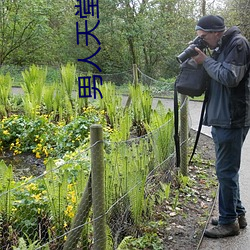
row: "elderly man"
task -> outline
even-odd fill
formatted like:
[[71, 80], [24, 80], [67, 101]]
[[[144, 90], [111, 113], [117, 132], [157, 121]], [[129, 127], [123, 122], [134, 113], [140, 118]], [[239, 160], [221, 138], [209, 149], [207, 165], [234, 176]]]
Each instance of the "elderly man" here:
[[250, 48], [249, 43], [236, 26], [232, 27], [227, 30], [225, 29], [224, 20], [221, 16], [209, 15], [201, 18], [198, 22], [195, 28], [197, 35], [204, 39], [208, 46], [213, 52], [211, 57], [207, 56], [201, 50], [195, 48], [199, 55], [193, 57], [197, 64], [202, 64], [211, 79], [208, 89], [208, 99], [204, 121], [204, 125], [212, 126], [212, 135], [215, 146], [216, 158], [216, 172], [219, 183], [219, 218], [212, 220], [213, 227], [204, 231], [207, 237], [217, 238], [238, 235], [240, 231], [239, 229], [247, 226], [245, 215], [246, 212], [240, 199], [239, 182], [239, 174], [242, 146], [249, 129], [250, 123], [250, 79], [249, 75], [250, 67]]

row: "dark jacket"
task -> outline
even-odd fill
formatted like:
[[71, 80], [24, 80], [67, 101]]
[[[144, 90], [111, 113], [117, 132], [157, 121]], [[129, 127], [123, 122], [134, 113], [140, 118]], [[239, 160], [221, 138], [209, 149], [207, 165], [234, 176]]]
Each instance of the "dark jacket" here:
[[250, 77], [249, 73], [250, 57], [250, 46], [247, 40], [240, 34], [240, 30], [236, 27], [233, 27], [225, 32], [218, 50], [214, 50], [212, 57], [207, 57], [203, 64], [205, 69], [211, 78], [208, 95], [208, 100], [205, 117], [204, 118], [204, 125], [213, 126], [217, 126], [225, 128], [238, 128], [248, 126], [250, 126]]

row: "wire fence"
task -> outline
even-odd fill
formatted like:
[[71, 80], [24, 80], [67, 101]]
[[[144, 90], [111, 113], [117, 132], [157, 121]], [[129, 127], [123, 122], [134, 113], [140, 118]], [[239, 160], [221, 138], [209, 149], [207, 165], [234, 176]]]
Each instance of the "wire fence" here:
[[[132, 83], [133, 81], [133, 71], [132, 69], [128, 69], [121, 72], [119, 72], [108, 74], [97, 74], [101, 76], [102, 76], [103, 81], [107, 82], [109, 81], [117, 85], [117, 86], [125, 84]], [[14, 80], [16, 86], [18, 86], [23, 82], [23, 78], [22, 73], [26, 70], [28, 70], [30, 66], [5, 65], [1, 65], [0, 70], [0, 74], [3, 74], [10, 73], [12, 77]], [[59, 82], [61, 79], [60, 70], [60, 66], [36, 65], [42, 68], [46, 68], [47, 70], [47, 83], [50, 84], [54, 82]], [[92, 74], [91, 72], [87, 72], [81, 71], [77, 69], [77, 75], [80, 76], [85, 75]]]
[[[149, 76], [142, 72], [140, 68], [136, 67], [138, 75], [138, 81], [145, 86], [149, 87], [154, 94], [154, 95], [158, 95], [162, 96], [166, 95], [168, 96], [173, 94], [174, 86], [174, 79], [166, 79], [162, 78], [157, 80]], [[135, 79], [134, 73], [132, 69], [129, 69], [124, 71], [108, 74], [99, 74], [102, 78], [103, 82], [111, 82], [116, 85], [119, 86], [123, 85], [127, 86], [129, 84], [134, 83]], [[15, 86], [20, 86], [23, 80], [22, 72], [29, 69], [29, 66], [2, 65], [0, 68], [0, 74], [5, 74], [9, 72], [13, 79]], [[60, 71], [60, 67], [56, 66], [51, 66], [41, 65], [39, 66], [43, 68], [47, 68], [47, 83], [50, 84], [61, 81]], [[90, 73], [88, 72], [77, 71], [77, 76], [87, 75]]]
[[[44, 171], [42, 175], [19, 178], [19, 187], [13, 185], [17, 182], [13, 168], [0, 161], [0, 211], [0, 243], [1, 249], [96, 249], [118, 249], [127, 239], [145, 233], [138, 227], [142, 222], [155, 218], [155, 204], [164, 198], [162, 183], [169, 184], [176, 173], [175, 164], [173, 114], [166, 123], [143, 136], [115, 142], [105, 138], [99, 140], [88, 148], [78, 149], [74, 154], [74, 159], [68, 158], [57, 161], [50, 159], [42, 167]], [[93, 183], [93, 161], [100, 161], [102, 150], [104, 155], [104, 186], [103, 190], [105, 194], [105, 211], [97, 216], [94, 215], [94, 207], [102, 207], [101, 191], [92, 191], [103, 186], [101, 182]], [[140, 71], [142, 84], [153, 86], [153, 83], [165, 83], [152, 79]], [[91, 158], [93, 154], [91, 151], [97, 144], [102, 145], [102, 149]], [[99, 223], [105, 218], [105, 227], [98, 230]], [[183, 102], [179, 110], [186, 109], [187, 97]], [[166, 89], [172, 91], [170, 84]], [[182, 145], [187, 143], [184, 138]]]
[[[14, 180], [14, 176], [9, 173], [5, 164], [1, 162], [2, 180], [2, 186], [6, 191], [0, 193], [1, 212], [5, 210], [6, 214], [2, 214], [0, 222], [1, 238], [1, 249], [11, 249], [15, 246], [19, 246], [32, 243], [34, 249], [90, 249], [93, 244], [93, 224], [102, 217], [93, 219], [91, 206], [93, 199], [85, 198], [91, 196], [91, 190], [97, 188], [88, 184], [91, 168], [85, 165], [83, 161], [58, 163], [47, 162], [46, 171], [40, 176], [24, 179], [22, 184], [11, 190], [11, 184]], [[166, 142], [167, 149], [161, 149], [156, 140], [165, 140], [161, 136], [168, 129], [168, 123], [156, 131], [143, 137], [121, 142], [104, 142], [105, 148], [105, 186], [106, 200], [105, 213], [107, 224], [107, 234], [110, 239], [108, 249], [116, 249], [126, 236], [136, 235], [137, 227], [141, 221], [153, 216], [154, 212], [153, 205], [160, 187], [161, 182], [165, 183], [170, 181], [174, 165], [173, 141]], [[70, 245], [64, 248], [67, 237], [72, 232], [79, 237], [75, 248]], [[168, 157], [159, 163], [155, 154], [157, 150], [167, 151]], [[73, 229], [71, 225], [78, 210], [81, 214], [76, 225]], [[89, 157], [91, 148], [80, 153]], [[85, 205], [79, 207], [82, 198]], [[102, 199], [95, 197], [97, 203]], [[75, 232], [80, 229], [80, 235]], [[98, 234], [98, 240], [103, 241]]]

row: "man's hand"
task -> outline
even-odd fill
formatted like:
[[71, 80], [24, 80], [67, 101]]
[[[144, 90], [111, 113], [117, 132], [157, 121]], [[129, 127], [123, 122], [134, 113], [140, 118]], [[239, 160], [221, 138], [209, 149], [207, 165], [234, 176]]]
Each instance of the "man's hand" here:
[[192, 57], [196, 62], [198, 64], [203, 64], [203, 63], [207, 56], [198, 48], [196, 46], [195, 49], [198, 54], [197, 56]]

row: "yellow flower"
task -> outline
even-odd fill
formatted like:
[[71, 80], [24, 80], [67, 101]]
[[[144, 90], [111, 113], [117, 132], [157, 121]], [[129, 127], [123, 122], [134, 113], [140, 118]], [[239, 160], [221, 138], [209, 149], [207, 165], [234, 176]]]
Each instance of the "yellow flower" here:
[[30, 184], [26, 186], [26, 189], [29, 191], [33, 191], [37, 190], [37, 185], [33, 183], [30, 183]]
[[103, 115], [105, 115], [106, 111], [105, 113], [105, 110], [101, 110], [100, 114]]
[[36, 158], [41, 158], [40, 153], [38, 152], [36, 152]]
[[76, 196], [74, 195], [72, 195], [71, 199], [72, 203], [76, 203]]
[[9, 135], [10, 134], [8, 130], [4, 130], [3, 133], [5, 135]]
[[48, 157], [48, 152], [46, 147], [43, 147], [43, 150], [42, 150], [46, 157]]
[[32, 180], [30, 179], [34, 178], [31, 176], [29, 177], [23, 176], [19, 178], [26, 181]]
[[22, 153], [22, 151], [20, 151], [16, 149], [16, 151], [15, 149], [13, 155], [17, 155]]
[[66, 209], [66, 211], [64, 211], [65, 215], [70, 216], [68, 217], [72, 218], [74, 217], [73, 206], [72, 205], [68, 205]]
[[12, 213], [13, 212], [17, 211], [17, 208], [13, 207], [12, 209]]
[[40, 201], [41, 199], [41, 193], [38, 194], [34, 195], [31, 196], [37, 201]]

